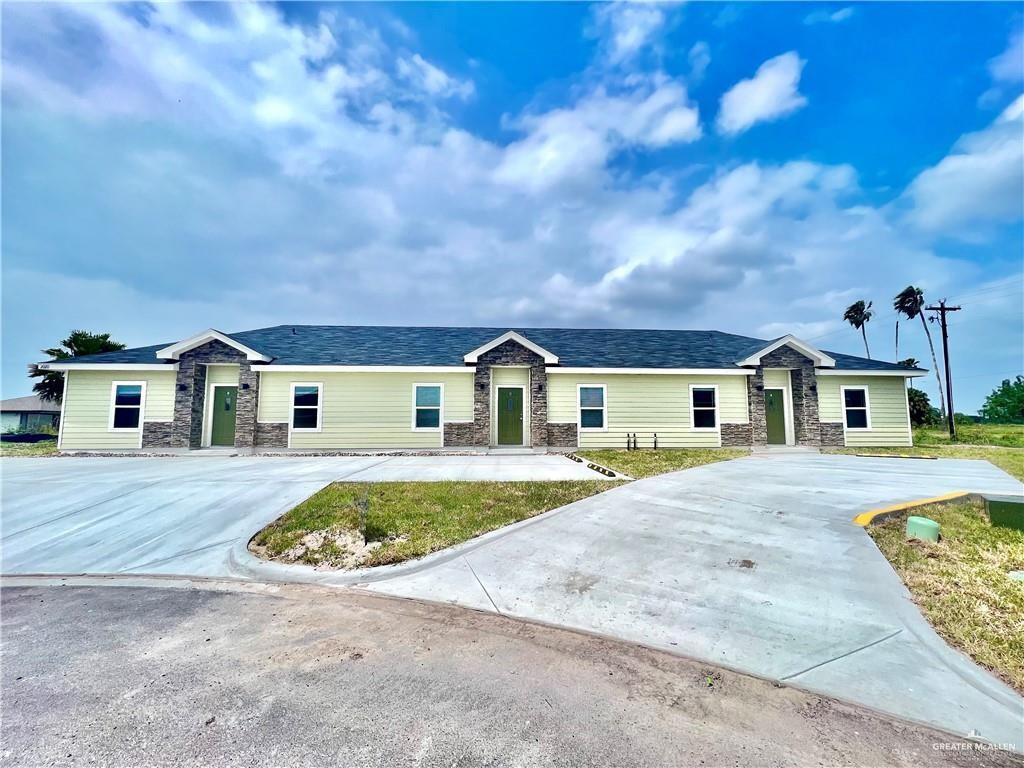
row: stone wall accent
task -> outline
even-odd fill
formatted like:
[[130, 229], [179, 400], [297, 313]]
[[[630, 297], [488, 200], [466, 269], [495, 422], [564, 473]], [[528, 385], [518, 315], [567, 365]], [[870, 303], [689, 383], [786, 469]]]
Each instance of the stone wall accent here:
[[444, 427], [443, 446], [466, 447], [480, 444], [473, 441], [476, 439], [476, 426], [475, 422], [457, 422], [453, 423], [445, 423]]
[[550, 447], [578, 447], [578, 431], [576, 423], [549, 423], [546, 425], [547, 437], [547, 445]]
[[261, 423], [257, 422], [255, 428], [255, 447], [287, 448], [288, 444], [288, 423]]
[[180, 355], [176, 383], [174, 415], [171, 442], [172, 447], [191, 448], [201, 447], [206, 388], [206, 364], [237, 364], [239, 368], [239, 386], [236, 409], [235, 448], [251, 448], [255, 445], [256, 421], [259, 376], [246, 358], [245, 354], [218, 340], [213, 340]]
[[842, 423], [825, 423], [823, 422], [819, 424], [820, 430], [820, 440], [822, 446], [845, 446], [845, 441], [844, 428]]
[[172, 447], [173, 443], [173, 422], [144, 422], [143, 426], [142, 445], [143, 448], [159, 447]]
[[750, 445], [767, 445], [767, 431], [763, 385], [764, 381], [762, 368], [757, 368], [754, 374], [747, 377], [748, 383], [748, 407], [751, 432], [751, 440]]
[[754, 376], [748, 376], [748, 397], [753, 445], [767, 445], [767, 432], [763, 388], [760, 392], [756, 387], [764, 385], [763, 368], [789, 368], [793, 414], [794, 440], [798, 446], [821, 446], [816, 373], [813, 361], [787, 344], [763, 356]]
[[449, 443], [449, 435], [461, 446], [489, 446], [491, 438], [491, 366], [530, 365], [529, 403], [523, 405], [530, 408], [530, 427], [529, 444], [534, 447], [547, 446], [547, 375], [543, 358], [514, 341], [509, 340], [479, 356], [474, 375], [474, 416], [472, 424], [445, 425], [444, 446], [457, 443]]
[[722, 446], [750, 446], [752, 443], [752, 427], [750, 423], [740, 424], [734, 424], [722, 423], [720, 429]]

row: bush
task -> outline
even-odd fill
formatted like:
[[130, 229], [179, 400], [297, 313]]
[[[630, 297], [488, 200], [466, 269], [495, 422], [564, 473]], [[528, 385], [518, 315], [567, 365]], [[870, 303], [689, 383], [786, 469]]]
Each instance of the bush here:
[[910, 388], [908, 392], [908, 398], [911, 422], [914, 427], [930, 426], [941, 424], [941, 415], [938, 409], [932, 406], [927, 393], [920, 389]]
[[996, 423], [1024, 423], [1024, 376], [1018, 375], [1014, 380], [1006, 379], [986, 397], [985, 402], [979, 413], [985, 421]]

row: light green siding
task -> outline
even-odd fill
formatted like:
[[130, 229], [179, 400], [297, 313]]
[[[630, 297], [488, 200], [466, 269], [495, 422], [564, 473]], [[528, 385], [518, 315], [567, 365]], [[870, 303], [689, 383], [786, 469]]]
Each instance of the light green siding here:
[[294, 382], [322, 383], [322, 423], [320, 432], [294, 432], [290, 438], [290, 447], [316, 449], [414, 448], [442, 447], [443, 431], [413, 431], [413, 383], [444, 384], [443, 421], [471, 421], [473, 417], [473, 374], [469, 369], [466, 373], [322, 373], [260, 372], [258, 421], [285, 423], [290, 421], [290, 385]]
[[744, 423], [748, 421], [747, 376], [706, 376], [663, 374], [554, 374], [548, 373], [548, 417], [551, 422], [576, 423], [578, 419], [577, 385], [605, 384], [606, 388], [607, 429], [603, 431], [584, 431], [580, 433], [580, 447], [626, 447], [626, 433], [636, 433], [641, 447], [650, 447], [655, 432], [658, 436], [659, 447], [707, 447], [720, 445], [720, 431], [693, 431], [690, 427], [689, 389], [691, 385], [718, 385], [719, 423]]
[[233, 386], [238, 384], [239, 380], [239, 365], [207, 365], [207, 385], [218, 384], [229, 385]]
[[845, 440], [847, 446], [904, 446], [912, 444], [912, 434], [908, 423], [907, 400], [905, 379], [900, 376], [818, 376], [819, 416], [822, 422], [843, 423], [841, 387], [848, 386], [865, 387], [868, 391], [868, 406], [871, 430], [845, 430]]
[[64, 413], [61, 431], [61, 448], [70, 450], [87, 449], [102, 450], [136, 448], [140, 447], [140, 432], [108, 431], [110, 417], [112, 381], [146, 382], [143, 421], [171, 421], [173, 416], [176, 374], [171, 370], [138, 372], [78, 371], [64, 373], [68, 378], [64, 402]]
[[766, 369], [763, 375], [765, 388], [780, 388], [778, 387], [788, 388], [790, 384], [790, 370]]

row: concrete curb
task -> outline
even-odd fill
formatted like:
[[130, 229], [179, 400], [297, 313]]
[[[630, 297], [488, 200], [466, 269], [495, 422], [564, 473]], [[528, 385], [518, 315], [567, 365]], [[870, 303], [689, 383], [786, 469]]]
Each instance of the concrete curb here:
[[855, 524], [864, 527], [877, 523], [898, 515], [911, 509], [922, 506], [958, 500], [977, 495], [966, 491], [957, 491], [937, 496], [911, 501], [885, 507], [873, 509], [859, 514], [852, 519]]
[[[229, 569], [233, 575], [245, 579], [294, 583], [317, 584], [333, 586], [349, 586], [374, 583], [412, 574], [454, 560], [495, 541], [561, 514], [573, 511], [575, 507], [593, 497], [582, 499], [484, 534], [417, 559], [395, 564], [347, 571], [319, 571], [308, 565], [278, 563], [261, 559], [249, 552], [248, 544], [258, 531], [247, 538], [238, 539], [232, 546], [228, 554]], [[614, 493], [630, 484], [624, 482], [619, 485], [602, 492], [602, 494]]]

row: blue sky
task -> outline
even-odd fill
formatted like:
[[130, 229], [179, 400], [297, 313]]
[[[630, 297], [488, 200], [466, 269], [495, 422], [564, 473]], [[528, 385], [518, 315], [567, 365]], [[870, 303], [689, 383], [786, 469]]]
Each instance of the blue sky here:
[[[894, 358], [892, 296], [909, 282], [964, 305], [952, 328], [958, 409], [972, 411], [998, 381], [1024, 370], [1024, 168], [1022, 16], [1016, 4], [317, 4], [268, 5], [2, 5], [3, 17], [3, 397], [28, 392], [24, 366], [72, 328], [108, 331], [131, 346], [173, 341], [210, 326], [229, 331], [282, 323], [472, 324], [710, 328], [765, 337], [791, 332], [829, 350], [862, 353], [860, 338], [841, 318], [845, 305], [863, 297], [880, 309], [868, 328], [873, 357]], [[902, 333], [900, 354], [931, 364], [919, 323]]]

